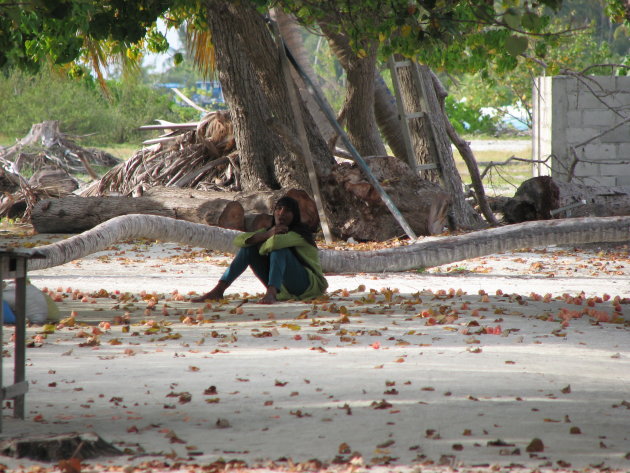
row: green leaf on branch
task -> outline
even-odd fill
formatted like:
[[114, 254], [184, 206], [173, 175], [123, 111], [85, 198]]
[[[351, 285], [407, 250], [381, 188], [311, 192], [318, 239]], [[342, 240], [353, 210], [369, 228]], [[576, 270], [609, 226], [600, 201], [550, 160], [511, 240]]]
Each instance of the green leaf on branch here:
[[518, 11], [514, 9], [510, 8], [504, 13], [503, 18], [506, 25], [513, 29], [519, 29], [521, 26], [521, 17]]
[[525, 12], [521, 19], [521, 23], [523, 27], [527, 30], [534, 32], [539, 32], [544, 25], [544, 21], [536, 13], [532, 12]]
[[513, 35], [506, 39], [505, 44], [507, 52], [511, 55], [515, 57], [522, 54], [526, 50], [528, 46], [528, 40], [526, 37]]

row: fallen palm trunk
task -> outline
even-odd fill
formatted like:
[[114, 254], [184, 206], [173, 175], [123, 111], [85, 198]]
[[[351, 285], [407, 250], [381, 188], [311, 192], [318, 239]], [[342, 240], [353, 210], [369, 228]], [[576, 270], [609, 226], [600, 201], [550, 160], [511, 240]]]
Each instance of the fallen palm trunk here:
[[[626, 241], [630, 239], [630, 217], [594, 217], [545, 221], [529, 222], [474, 232], [459, 236], [437, 238], [412, 244], [408, 246], [372, 251], [352, 251], [320, 250], [323, 270], [328, 273], [385, 272], [395, 272], [436, 266], [524, 247], [542, 247], [554, 244], [572, 244]], [[29, 261], [29, 270], [49, 268], [75, 260], [104, 249], [118, 241], [139, 238], [145, 238], [175, 242], [231, 253], [235, 252], [232, 242], [238, 231], [181, 221], [165, 217], [146, 215], [125, 215], [108, 221], [86, 232], [54, 244], [38, 247], [33, 250], [43, 255], [43, 259]]]

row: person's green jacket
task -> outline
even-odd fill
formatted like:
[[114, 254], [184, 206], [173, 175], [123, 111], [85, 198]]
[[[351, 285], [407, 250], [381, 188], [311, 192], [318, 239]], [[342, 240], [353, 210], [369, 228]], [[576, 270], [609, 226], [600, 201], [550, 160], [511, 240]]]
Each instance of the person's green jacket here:
[[[318, 249], [309, 243], [301, 236], [297, 232], [289, 231], [288, 233], [275, 235], [268, 239], [260, 245], [259, 252], [262, 255], [266, 255], [275, 250], [293, 247], [302, 263], [307, 271], [310, 282], [309, 286], [304, 293], [298, 295], [290, 294], [283, 285], [277, 295], [278, 300], [299, 299], [304, 300], [318, 297], [325, 293], [328, 284], [324, 276], [319, 258]], [[236, 236], [233, 242], [234, 246], [239, 248], [253, 246], [245, 242], [257, 232], [246, 232]]]

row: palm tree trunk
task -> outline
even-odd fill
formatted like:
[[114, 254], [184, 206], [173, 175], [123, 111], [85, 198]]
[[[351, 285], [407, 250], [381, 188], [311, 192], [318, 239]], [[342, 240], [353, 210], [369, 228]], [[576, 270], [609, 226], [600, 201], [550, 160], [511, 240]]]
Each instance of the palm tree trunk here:
[[374, 96], [375, 86], [374, 79], [376, 68], [376, 55], [378, 43], [374, 41], [369, 45], [365, 46], [366, 55], [360, 59], [352, 49], [347, 36], [339, 33], [324, 22], [320, 22], [320, 27], [326, 36], [334, 52], [347, 74], [347, 88], [345, 101], [341, 113], [350, 140], [361, 156], [384, 156], [386, 151], [377, 127], [374, 109]]
[[391, 149], [393, 154], [405, 163], [409, 163], [407, 152], [402, 133], [401, 124], [395, 98], [387, 86], [380, 73], [376, 70], [375, 75], [375, 90], [374, 105], [376, 122], [386, 142]]
[[[401, 247], [370, 251], [351, 251], [319, 250], [324, 271], [330, 273], [353, 273], [364, 272], [375, 273], [404, 271], [441, 265], [525, 247], [543, 247], [554, 244], [570, 245], [583, 243], [627, 241], [630, 233], [630, 217], [594, 217], [527, 222], [451, 237], [438, 238]], [[40, 254], [42, 259], [29, 259], [29, 270], [45, 269], [67, 263], [104, 249], [119, 241], [141, 238], [146, 238], [180, 243], [230, 253], [236, 252], [232, 242], [238, 231], [187, 222], [166, 217], [133, 214], [117, 217], [101, 224], [86, 232], [56, 243], [31, 249], [34, 255]]]

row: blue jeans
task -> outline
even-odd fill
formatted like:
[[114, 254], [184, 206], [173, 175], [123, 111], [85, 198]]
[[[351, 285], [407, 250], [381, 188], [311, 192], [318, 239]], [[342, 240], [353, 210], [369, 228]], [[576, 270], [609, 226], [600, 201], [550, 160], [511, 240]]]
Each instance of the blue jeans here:
[[273, 251], [268, 255], [260, 255], [258, 245], [241, 248], [228, 268], [224, 273], [220, 280], [230, 284], [240, 276], [249, 266], [257, 277], [266, 287], [273, 286], [279, 291], [282, 285], [292, 294], [298, 296], [305, 292], [311, 283], [305, 268], [292, 251], [288, 248]]

